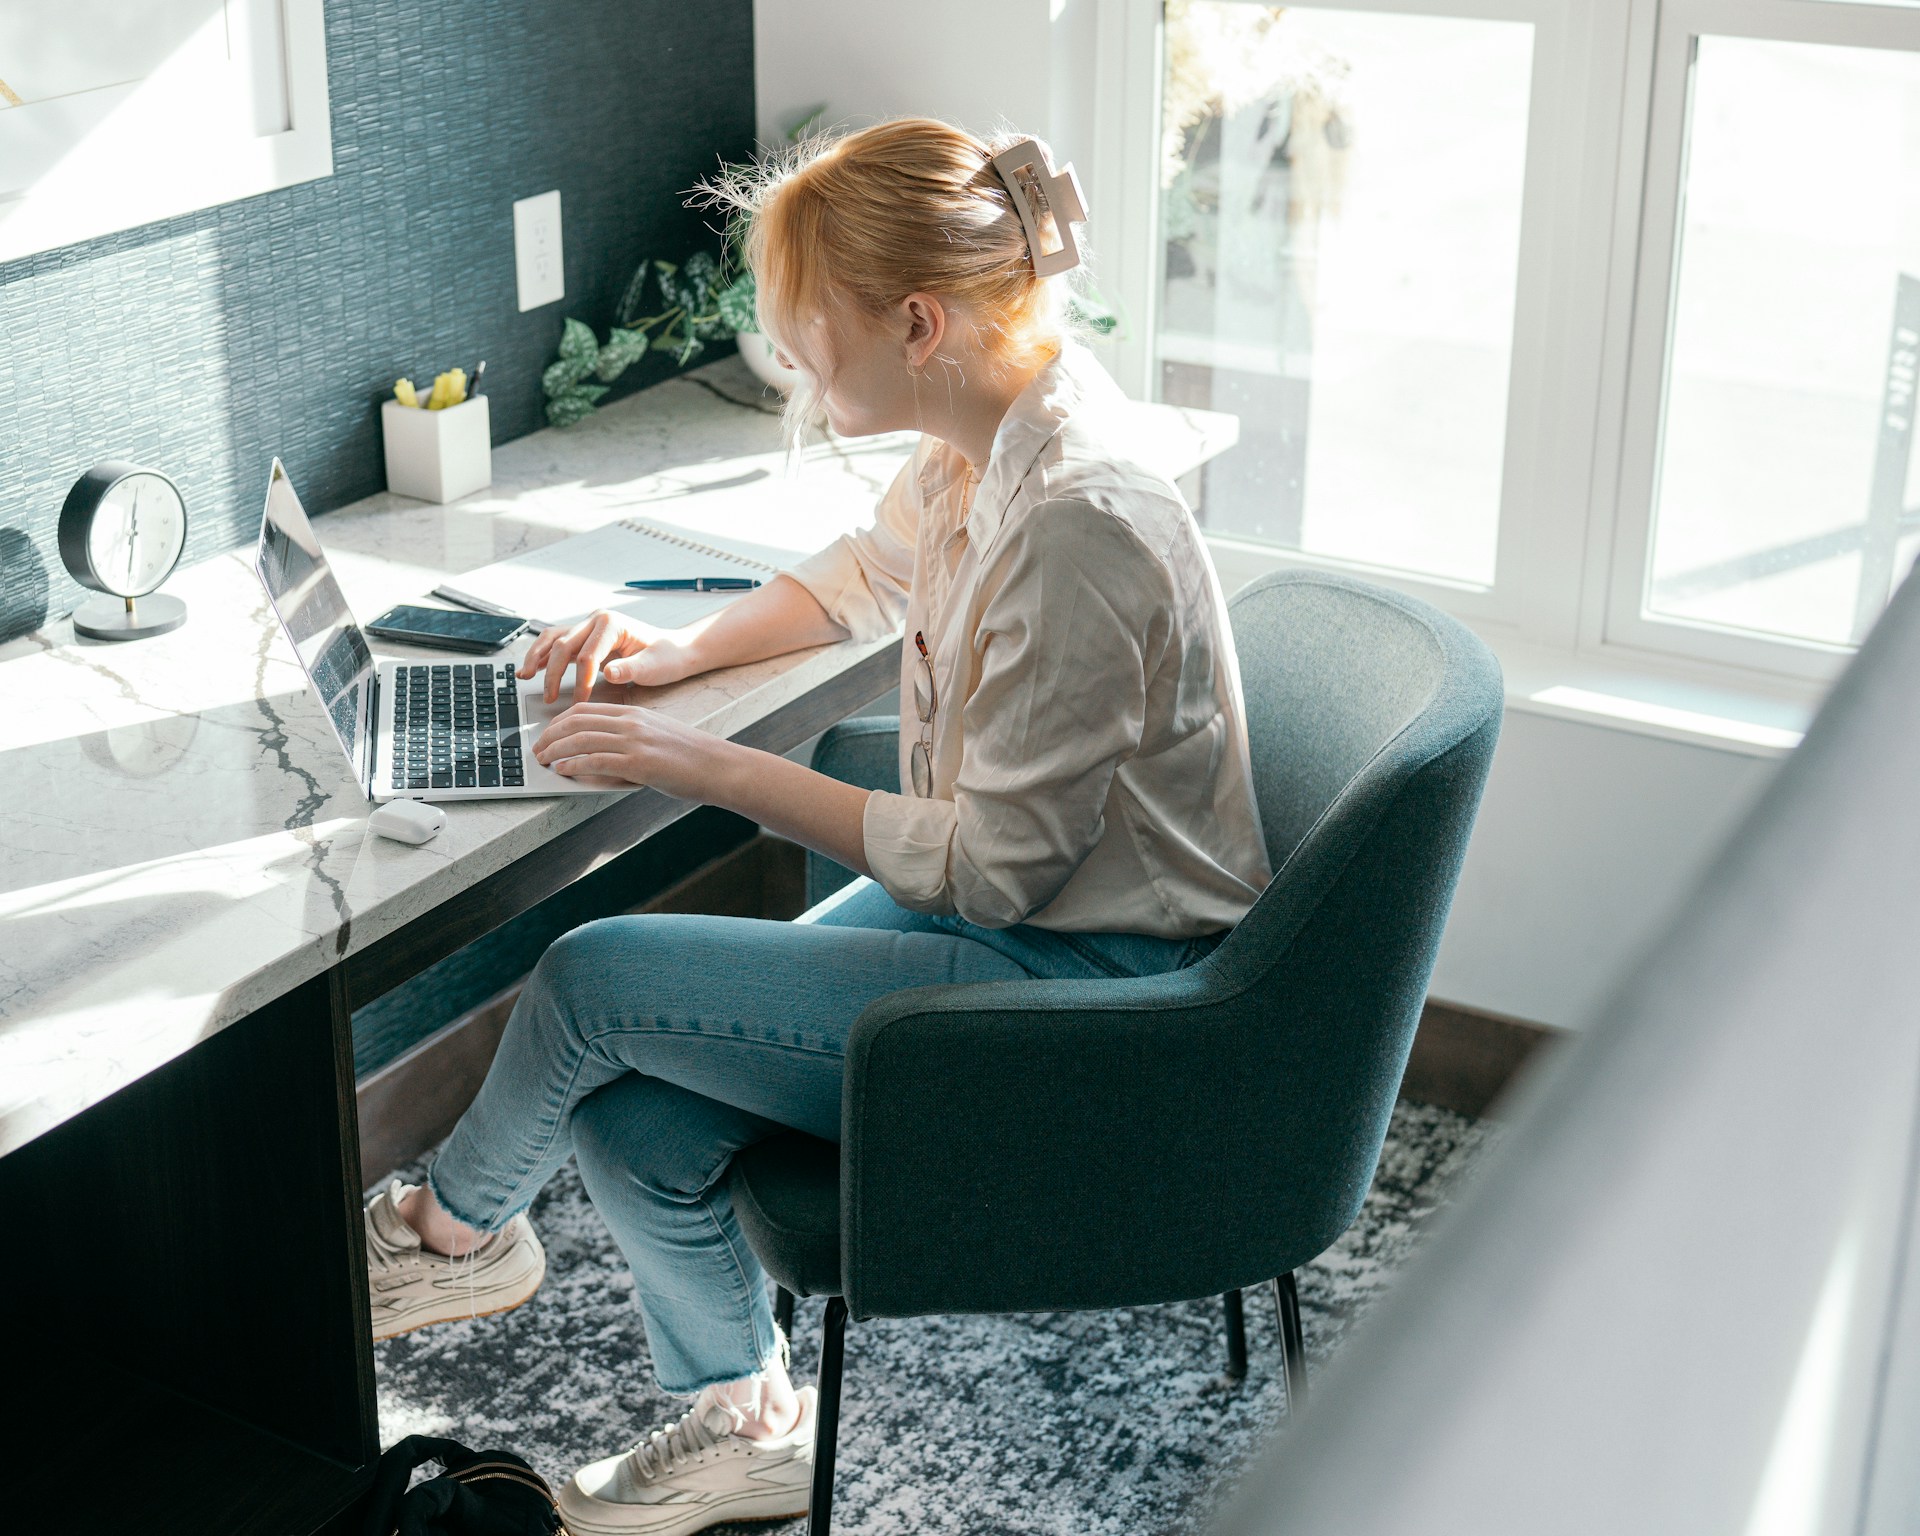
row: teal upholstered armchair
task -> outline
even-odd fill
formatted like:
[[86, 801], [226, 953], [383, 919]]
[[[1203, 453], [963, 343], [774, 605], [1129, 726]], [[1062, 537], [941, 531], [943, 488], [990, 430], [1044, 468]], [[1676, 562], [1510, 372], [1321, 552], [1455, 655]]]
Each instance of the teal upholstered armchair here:
[[[789, 1132], [737, 1155], [729, 1183], [745, 1233], [791, 1309], [791, 1294], [827, 1295], [811, 1532], [828, 1530], [845, 1321], [851, 1317], [1106, 1308], [1226, 1295], [1231, 1370], [1245, 1370], [1239, 1289], [1274, 1283], [1291, 1403], [1299, 1404], [1306, 1376], [1292, 1272], [1330, 1246], [1356, 1216], [1374, 1174], [1500, 724], [1503, 688], [1494, 658], [1463, 626], [1418, 601], [1341, 576], [1291, 571], [1254, 582], [1229, 604], [1248, 709], [1254, 775], [1275, 877], [1247, 916], [1209, 957], [1183, 971], [1138, 979], [1008, 982], [902, 990], [868, 1006], [851, 1031], [839, 1146]], [[830, 732], [814, 758], [822, 772], [879, 787], [898, 783], [894, 722], [857, 720]], [[837, 883], [831, 864], [810, 871], [816, 901]]]

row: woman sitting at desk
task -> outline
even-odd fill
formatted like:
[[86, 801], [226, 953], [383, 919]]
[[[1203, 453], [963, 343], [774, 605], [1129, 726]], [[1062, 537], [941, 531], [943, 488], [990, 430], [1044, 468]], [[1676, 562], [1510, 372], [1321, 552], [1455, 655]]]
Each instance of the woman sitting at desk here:
[[1002, 151], [936, 120], [878, 125], [714, 191], [716, 201], [745, 213], [765, 332], [799, 375], [794, 421], [821, 407], [840, 436], [919, 429], [920, 447], [879, 502], [876, 521], [700, 624], [660, 633], [606, 613], [539, 637], [521, 675], [545, 668], [552, 700], [572, 667], [582, 701], [596, 678], [651, 686], [848, 637], [879, 638], [903, 625], [901, 793], [866, 791], [638, 707], [579, 702], [551, 723], [535, 752], [561, 772], [612, 776], [736, 811], [867, 876], [800, 923], [673, 915], [612, 917], [569, 933], [548, 950], [518, 999], [490, 1074], [420, 1188], [393, 1187], [367, 1210], [376, 1333], [518, 1306], [537, 1289], [545, 1262], [523, 1212], [568, 1155], [631, 1265], [661, 1388], [694, 1399], [683, 1417], [628, 1450], [585, 1468], [563, 1489], [562, 1514], [573, 1532], [685, 1533], [727, 1520], [796, 1515], [807, 1507], [815, 1389], [792, 1387], [764, 1276], [737, 1228], [724, 1177], [733, 1153], [788, 1126], [837, 1141], [847, 1033], [869, 1002], [903, 987], [1011, 979], [1140, 976], [1193, 964], [1247, 911], [1269, 876], [1254, 800], [1238, 672], [1220, 590], [1194, 520], [1172, 484], [1130, 461], [1112, 414], [1120, 393], [1061, 321], [1077, 195], [1030, 140]]

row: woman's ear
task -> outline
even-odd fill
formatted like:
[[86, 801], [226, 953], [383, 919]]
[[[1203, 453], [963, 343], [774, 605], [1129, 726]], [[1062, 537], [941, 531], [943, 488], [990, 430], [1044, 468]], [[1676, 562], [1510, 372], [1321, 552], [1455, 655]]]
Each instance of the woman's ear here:
[[938, 351], [946, 331], [946, 317], [943, 304], [931, 294], [916, 291], [901, 301], [900, 313], [905, 326], [905, 354], [908, 367], [916, 371], [923, 369]]

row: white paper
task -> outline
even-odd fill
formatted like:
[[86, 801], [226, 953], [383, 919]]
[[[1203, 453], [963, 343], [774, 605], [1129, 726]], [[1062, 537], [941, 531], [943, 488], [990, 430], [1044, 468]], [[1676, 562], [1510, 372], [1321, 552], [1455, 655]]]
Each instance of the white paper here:
[[660, 628], [676, 628], [715, 611], [743, 593], [637, 593], [623, 586], [628, 580], [687, 579], [704, 576], [741, 576], [765, 581], [804, 558], [800, 552], [699, 534], [651, 519], [627, 521], [578, 535], [450, 579], [435, 590], [451, 599], [527, 618], [540, 627], [569, 624], [603, 607]]

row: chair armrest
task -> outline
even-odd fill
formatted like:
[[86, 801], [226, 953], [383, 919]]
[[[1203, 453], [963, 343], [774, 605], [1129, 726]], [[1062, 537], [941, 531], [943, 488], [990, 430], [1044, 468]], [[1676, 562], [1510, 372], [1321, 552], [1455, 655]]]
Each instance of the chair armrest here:
[[[843, 1111], [842, 1211], [844, 1289], [855, 1316], [1112, 1307], [1202, 1296], [1280, 1274], [1320, 1252], [1347, 1224], [1363, 1192], [1292, 1176], [1278, 1130], [1290, 1122], [1335, 1123], [1295, 1101], [1294, 1087], [1313, 1074], [1288, 1070], [1285, 1024], [1206, 961], [1180, 972], [1133, 980], [1004, 982], [906, 990], [877, 1001], [862, 1013], [851, 1034]], [[1373, 1135], [1367, 1108], [1356, 1102], [1342, 1141]], [[1352, 1160], [1346, 1145], [1323, 1157], [1324, 1166]]]
[[[898, 744], [899, 724], [894, 716], [871, 716], [844, 720], [824, 733], [812, 754], [811, 765], [819, 773], [862, 788], [896, 790], [899, 786]], [[854, 879], [854, 873], [835, 861], [810, 851], [807, 856], [806, 899], [809, 909]]]

